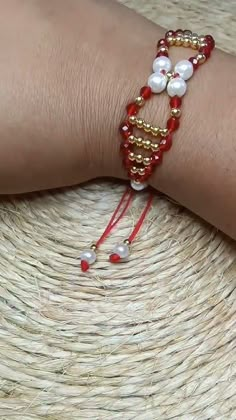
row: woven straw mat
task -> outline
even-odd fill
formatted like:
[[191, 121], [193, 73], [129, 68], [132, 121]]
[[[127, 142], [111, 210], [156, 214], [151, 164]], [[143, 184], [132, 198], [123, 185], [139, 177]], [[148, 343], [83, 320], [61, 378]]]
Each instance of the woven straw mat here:
[[[98, 181], [84, 186], [55, 192], [35, 194], [30, 197], [0, 202], [0, 420], [34, 420], [38, 419], [59, 420], [83, 419], [100, 420], [163, 420], [176, 419], [181, 420], [236, 419], [236, 269], [235, 246], [230, 240], [182, 208], [162, 197], [155, 199], [155, 204], [134, 246], [130, 261], [117, 267], [109, 264], [107, 257], [113, 245], [126, 237], [144, 202], [145, 194], [136, 199], [132, 210], [104, 246], [96, 267], [88, 274], [81, 274], [78, 259], [80, 251], [100, 235], [125, 186]], [[225, 47], [226, 41], [230, 51], [235, 52], [236, 27], [235, 23], [236, 5], [234, 0], [224, 3], [219, 0], [163, 1], [134, 0], [123, 2], [167, 28], [188, 26], [199, 32], [214, 32], [219, 47]]]

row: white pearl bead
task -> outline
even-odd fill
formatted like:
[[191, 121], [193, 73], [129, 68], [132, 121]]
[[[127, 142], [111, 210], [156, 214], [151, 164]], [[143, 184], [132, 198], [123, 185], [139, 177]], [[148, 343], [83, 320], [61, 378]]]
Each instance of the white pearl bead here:
[[154, 73], [149, 77], [148, 81], [148, 85], [151, 89], [153, 93], [160, 93], [165, 90], [167, 84], [167, 80], [166, 76], [161, 73]]
[[147, 183], [143, 183], [137, 182], [133, 180], [131, 180], [131, 187], [136, 191], [141, 191], [147, 187], [148, 185]]
[[187, 60], [182, 60], [178, 62], [175, 67], [175, 73], [178, 73], [182, 79], [187, 80], [193, 75], [193, 66], [191, 62]]
[[85, 250], [81, 255], [80, 257], [81, 261], [85, 261], [89, 263], [87, 264], [93, 264], [96, 260], [96, 253], [92, 250]]
[[119, 255], [121, 259], [122, 258], [127, 258], [129, 255], [129, 249], [128, 245], [127, 245], [123, 243], [124, 244], [119, 244], [115, 246], [113, 251], [115, 255], [116, 254]]
[[177, 78], [171, 79], [168, 84], [167, 89], [168, 95], [171, 97], [177, 96], [180, 97], [184, 96], [185, 92], [186, 94], [187, 86], [185, 82], [182, 78], [178, 77]]
[[169, 58], [164, 56], [160, 57], [158, 57], [154, 60], [153, 65], [153, 69], [154, 73], [159, 72], [162, 70], [166, 70], [164, 71], [169, 72], [171, 70], [172, 66], [172, 64]]

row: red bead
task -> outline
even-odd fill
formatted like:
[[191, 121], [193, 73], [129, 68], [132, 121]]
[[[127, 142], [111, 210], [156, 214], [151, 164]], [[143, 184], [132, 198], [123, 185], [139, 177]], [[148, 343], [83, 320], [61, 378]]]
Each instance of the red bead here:
[[167, 51], [163, 51], [162, 53], [161, 51], [157, 53], [156, 58], [164, 56], [167, 57], [169, 57], [169, 55]]
[[212, 47], [208, 45], [208, 46], [201, 47], [199, 50], [199, 52], [205, 55], [207, 59], [208, 57], [209, 59], [211, 52], [212, 48], [210, 48]]
[[153, 165], [155, 166], [161, 163], [162, 161], [162, 152], [160, 151], [153, 153], [151, 158], [152, 162]]
[[165, 46], [163, 47], [167, 46], [167, 48], [169, 44], [166, 39], [162, 38], [164, 39], [160, 39], [158, 42], [157, 47], [160, 48], [158, 47], [162, 47]]
[[83, 260], [81, 262], [81, 270], [84, 272], [88, 271], [89, 267], [89, 265], [87, 261]]
[[179, 127], [179, 119], [172, 117], [167, 121], [167, 128], [168, 128], [170, 132], [177, 130]]
[[111, 254], [109, 258], [110, 262], [113, 263], [118, 263], [121, 259], [121, 257], [117, 254]]
[[174, 32], [177, 34], [177, 33], [182, 34], [183, 34], [184, 31], [182, 29], [178, 29]]
[[125, 158], [124, 156], [123, 163], [123, 164], [126, 169], [130, 169], [133, 165], [132, 161], [130, 161], [130, 160], [127, 155]]
[[149, 86], [146, 86], [142, 87], [140, 91], [140, 95], [146, 100], [150, 99], [152, 95], [152, 91], [150, 87]]
[[133, 131], [133, 127], [130, 123], [126, 121], [127, 122], [123, 122], [120, 126], [120, 132], [124, 139], [128, 139], [129, 136], [132, 135]]
[[122, 142], [120, 146], [120, 149], [121, 151], [125, 156], [129, 154], [131, 150], [130, 149], [130, 144], [127, 140], [123, 142]]
[[166, 31], [165, 38], [172, 37], [176, 34], [175, 33], [173, 30], [169, 30], [167, 33]]
[[170, 149], [172, 145], [172, 137], [173, 136], [169, 135], [168, 136], [162, 139], [160, 143], [159, 148], [162, 151], [166, 151], [170, 150]]
[[137, 115], [137, 114], [139, 110], [138, 104], [137, 106], [135, 103], [130, 103], [132, 104], [127, 105], [126, 110], [127, 110], [127, 114], [128, 116]]
[[210, 35], [206, 35], [205, 39], [206, 37], [206, 42], [210, 45], [213, 50], [215, 46], [215, 41], [213, 37]]
[[182, 103], [182, 99], [180, 97], [176, 96], [172, 97], [170, 100], [170, 104], [171, 108], [178, 108], [180, 107]]
[[189, 60], [192, 64], [195, 71], [199, 66], [198, 59], [197, 61], [196, 57], [192, 57], [190, 58], [189, 59]]

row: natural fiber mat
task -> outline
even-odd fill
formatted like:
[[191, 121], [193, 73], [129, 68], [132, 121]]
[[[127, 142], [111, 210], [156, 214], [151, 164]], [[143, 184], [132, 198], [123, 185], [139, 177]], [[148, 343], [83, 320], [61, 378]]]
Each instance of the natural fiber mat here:
[[[113, 244], [126, 237], [139, 207], [139, 195], [133, 210], [105, 245], [96, 268], [86, 275], [80, 273], [78, 256], [81, 250], [100, 234], [124, 188], [118, 184], [97, 182], [81, 187], [0, 202], [0, 418], [6, 420], [33, 420], [37, 419], [60, 420], [76, 419], [107, 420], [119, 419], [156, 420], [178, 419], [183, 420], [236, 419], [236, 269], [235, 246], [230, 240], [182, 208], [162, 197], [157, 198], [143, 230], [134, 246], [134, 252], [127, 264], [113, 267], [109, 264], [106, 256]], [[134, 0], [124, 2], [167, 28], [189, 26], [200, 32], [214, 32], [219, 45], [225, 45], [226, 38], [232, 51], [236, 51], [235, 1], [161, 1]]]

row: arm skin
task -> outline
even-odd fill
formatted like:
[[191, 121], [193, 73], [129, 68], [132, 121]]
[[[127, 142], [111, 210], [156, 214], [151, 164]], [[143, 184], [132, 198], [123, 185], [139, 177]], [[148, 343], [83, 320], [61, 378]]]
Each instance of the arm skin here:
[[[117, 128], [124, 117], [125, 106], [138, 94], [140, 89], [146, 82], [154, 56], [157, 40], [163, 36], [164, 30], [130, 10], [110, 0], [0, 0], [1, 11], [0, 22], [0, 138], [1, 143], [0, 166], [0, 194], [16, 193], [76, 184], [99, 176], [125, 177], [119, 154], [119, 136]], [[236, 233], [236, 58], [216, 50], [210, 60], [199, 69], [188, 84], [188, 93], [184, 99], [180, 130], [176, 133], [171, 151], [165, 155], [163, 164], [157, 170], [152, 180], [152, 186], [173, 198], [235, 239]], [[145, 108], [143, 115], [156, 124], [164, 125], [169, 111], [165, 95], [156, 96]], [[172, 48], [173, 60], [190, 56], [191, 50]]]

